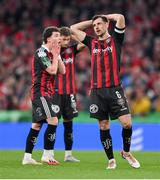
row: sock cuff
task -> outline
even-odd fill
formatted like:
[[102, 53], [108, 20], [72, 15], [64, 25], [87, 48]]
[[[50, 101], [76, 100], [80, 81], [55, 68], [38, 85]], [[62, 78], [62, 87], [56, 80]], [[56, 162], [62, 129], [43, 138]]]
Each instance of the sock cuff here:
[[31, 132], [35, 133], [39, 133], [40, 130], [38, 130], [31, 128], [31, 130], [30, 128]]
[[130, 128], [124, 128], [123, 126], [123, 130], [127, 130], [125, 131], [132, 129], [132, 125]]
[[102, 130], [100, 129], [101, 136], [102, 135], [108, 135], [106, 136], [110, 135], [110, 129]]
[[132, 127], [128, 129], [123, 128], [122, 131], [122, 135], [125, 136], [131, 136], [132, 132]]
[[48, 127], [46, 128], [52, 129], [56, 129], [57, 127], [57, 125], [54, 125], [48, 124]]

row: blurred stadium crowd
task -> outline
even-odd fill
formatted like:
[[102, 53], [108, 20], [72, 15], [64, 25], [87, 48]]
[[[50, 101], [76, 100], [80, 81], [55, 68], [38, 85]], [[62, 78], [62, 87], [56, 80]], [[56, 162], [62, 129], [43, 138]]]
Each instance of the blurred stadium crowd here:
[[[132, 0], [134, 1], [126, 0], [98, 0], [100, 1], [92, 0], [61, 0], [57, 1], [51, 0], [34, 0], [30, 1], [26, 0], [1, 0], [0, 3], [0, 82], [0, 110], [12, 110], [12, 109], [27, 110], [31, 108], [29, 93], [31, 82], [31, 61], [34, 51], [41, 43], [41, 35], [44, 27], [52, 25], [59, 26], [69, 26], [79, 21], [90, 19], [94, 14], [122, 13], [126, 19], [126, 30], [122, 56], [122, 62], [121, 71], [123, 83], [133, 114], [146, 114], [152, 111], [156, 111], [160, 112], [160, 10], [160, 1], [156, 0]], [[90, 56], [87, 50], [86, 50], [78, 55], [76, 63], [76, 79], [78, 95], [77, 97], [79, 108], [85, 111], [88, 107], [88, 94], [90, 82]]]

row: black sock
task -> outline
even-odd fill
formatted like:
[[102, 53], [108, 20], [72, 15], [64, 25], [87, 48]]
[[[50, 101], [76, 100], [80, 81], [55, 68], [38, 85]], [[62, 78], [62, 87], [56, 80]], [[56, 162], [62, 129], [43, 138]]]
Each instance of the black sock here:
[[39, 130], [36, 130], [31, 128], [27, 137], [26, 144], [25, 152], [28, 153], [32, 153], [33, 149], [37, 139], [39, 132]]
[[129, 152], [130, 151], [131, 141], [132, 131], [132, 127], [129, 129], [127, 129], [123, 128], [122, 131], [123, 145], [123, 149], [125, 152]]
[[44, 149], [46, 150], [50, 150], [54, 149], [55, 140], [56, 136], [56, 130], [57, 126], [56, 125], [52, 125], [48, 124], [48, 126], [45, 132], [44, 137]]
[[101, 142], [105, 151], [106, 154], [109, 160], [114, 158], [112, 144], [112, 139], [110, 134], [110, 130], [109, 129], [107, 130], [100, 130], [100, 136]]
[[73, 122], [71, 121], [67, 122], [63, 122], [64, 128], [64, 136], [65, 150], [72, 150], [73, 140], [73, 132], [72, 134], [73, 130]]

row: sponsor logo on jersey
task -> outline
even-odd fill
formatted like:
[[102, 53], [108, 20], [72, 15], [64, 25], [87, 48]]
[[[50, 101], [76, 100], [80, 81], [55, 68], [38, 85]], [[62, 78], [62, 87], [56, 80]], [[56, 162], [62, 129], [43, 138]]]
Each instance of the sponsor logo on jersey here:
[[44, 51], [40, 50], [39, 49], [38, 56], [41, 57], [46, 57], [47, 55]]
[[65, 58], [67, 59], [63, 58], [63, 62], [66, 64], [71, 63], [73, 63], [73, 58]]
[[110, 47], [108, 46], [107, 48], [103, 49], [98, 49], [94, 48], [92, 52], [95, 54], [99, 53], [110, 52], [111, 54], [112, 50], [112, 47]]

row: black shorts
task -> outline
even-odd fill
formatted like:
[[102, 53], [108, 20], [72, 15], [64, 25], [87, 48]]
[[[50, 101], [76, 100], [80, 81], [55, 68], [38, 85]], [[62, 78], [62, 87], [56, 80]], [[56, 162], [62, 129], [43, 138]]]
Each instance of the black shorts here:
[[59, 120], [60, 119], [62, 115], [63, 119], [68, 120], [74, 119], [73, 118], [78, 116], [77, 106], [76, 101], [76, 96], [73, 94], [69, 94], [71, 95], [65, 94], [61, 95], [57, 93], [56, 92], [53, 96], [53, 107], [54, 105], [57, 109], [59, 106], [60, 110], [56, 114]]
[[99, 120], [109, 120], [109, 118], [112, 120], [116, 119], [121, 116], [123, 115], [130, 114], [130, 111], [128, 105], [127, 100], [124, 94], [123, 88], [121, 86], [117, 86], [117, 87], [110, 88], [106, 88], [96, 89], [91, 90], [90, 99], [90, 117], [95, 118]]
[[40, 97], [34, 100], [32, 100], [32, 121], [33, 123], [37, 123], [46, 122], [46, 119], [53, 117], [56, 117], [56, 113], [54, 112], [54, 108], [52, 102], [53, 101], [51, 97]]

